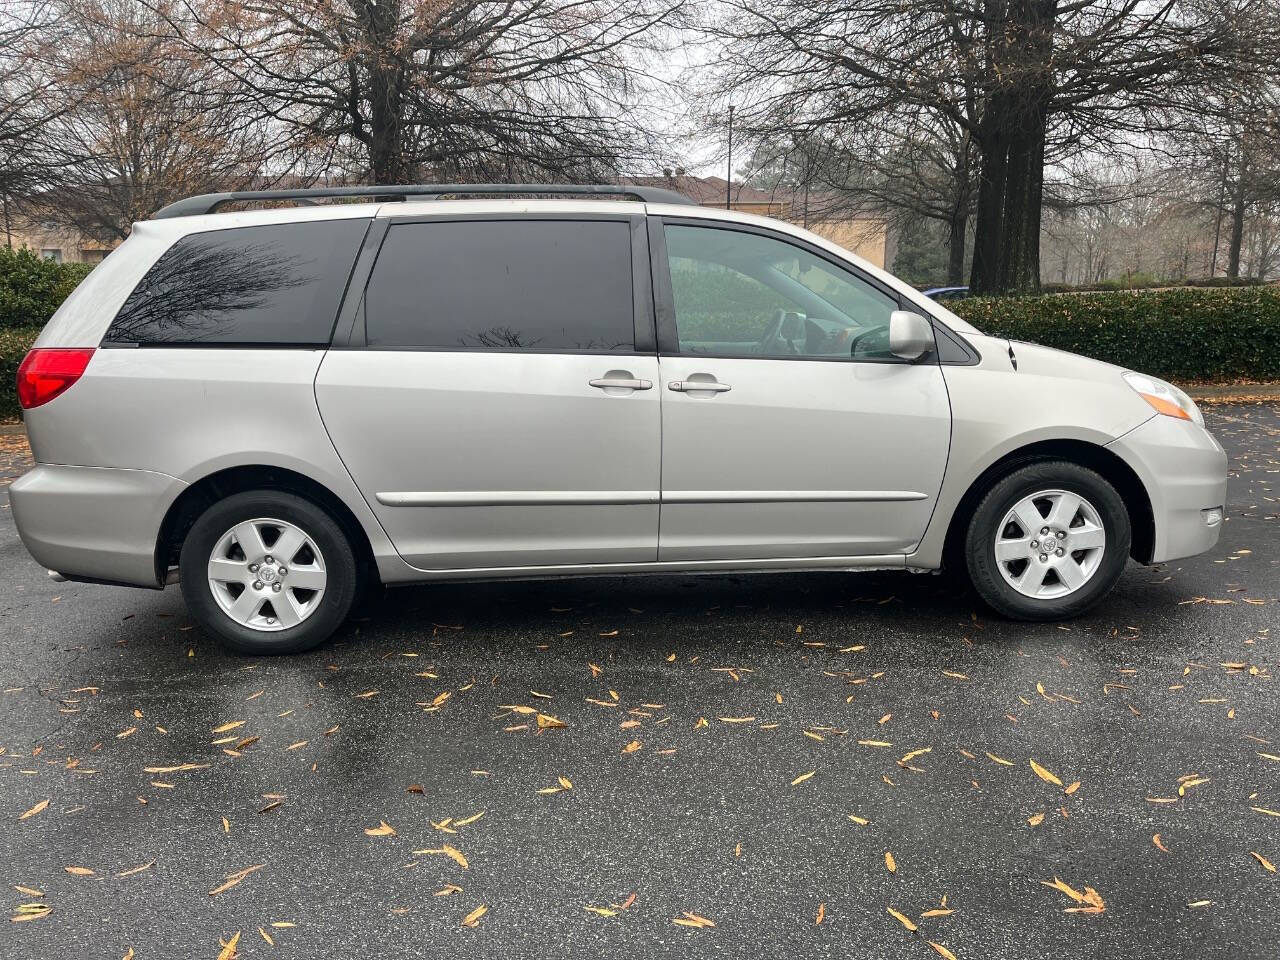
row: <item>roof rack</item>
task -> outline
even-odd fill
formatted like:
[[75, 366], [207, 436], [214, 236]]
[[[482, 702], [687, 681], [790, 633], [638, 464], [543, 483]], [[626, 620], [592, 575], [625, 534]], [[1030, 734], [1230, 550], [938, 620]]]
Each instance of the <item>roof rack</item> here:
[[459, 195], [557, 195], [627, 197], [650, 203], [693, 204], [692, 200], [676, 192], [660, 188], [605, 184], [599, 185], [537, 184], [423, 184], [413, 185], [352, 186], [273, 190], [235, 191], [197, 195], [171, 203], [153, 214], [153, 220], [210, 214], [225, 204], [235, 202], [296, 200], [305, 202], [314, 199], [348, 197], [369, 197], [377, 201], [397, 201]]

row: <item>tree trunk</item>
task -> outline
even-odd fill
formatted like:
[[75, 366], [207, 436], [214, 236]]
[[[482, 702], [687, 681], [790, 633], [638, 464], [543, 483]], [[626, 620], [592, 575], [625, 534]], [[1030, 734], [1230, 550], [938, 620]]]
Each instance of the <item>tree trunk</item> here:
[[983, 118], [977, 142], [982, 153], [975, 250], [970, 287], [977, 294], [1040, 290], [1039, 257], [1045, 138], [1048, 114], [1053, 95], [1052, 33], [1057, 14], [1057, 0], [1012, 0], [988, 4], [988, 68], [995, 78], [1006, 78], [998, 89], [988, 94], [983, 106]]
[[368, 134], [369, 166], [372, 182], [376, 184], [394, 184], [406, 182], [407, 171], [403, 151], [402, 79], [397, 59], [384, 55], [394, 42], [400, 4], [394, 2], [366, 0], [357, 6], [363, 22], [365, 47], [362, 58], [367, 72], [369, 111]]
[[1043, 182], [1045, 118], [1041, 115], [1032, 117], [1027, 127], [1019, 131], [1011, 141], [1006, 172], [1003, 225], [1004, 240], [998, 288], [1003, 292], [1038, 292], [1040, 287], [1040, 242]]
[[1227, 276], [1233, 278], [1240, 277], [1241, 253], [1244, 232], [1245, 210], [1245, 201], [1243, 185], [1243, 176], [1240, 177], [1235, 188], [1231, 213], [1231, 228], [1229, 242], [1229, 258], [1227, 270]]
[[947, 284], [951, 286], [958, 286], [963, 284], [966, 231], [968, 216], [964, 210], [956, 210], [952, 215], [949, 222]]
[[1005, 205], [1004, 198], [1008, 153], [1008, 142], [996, 131], [983, 136], [981, 143], [982, 155], [980, 164], [978, 198], [975, 225], [975, 243], [969, 284], [971, 293], [979, 295], [1000, 292], [999, 280], [1004, 239], [1003, 220]]

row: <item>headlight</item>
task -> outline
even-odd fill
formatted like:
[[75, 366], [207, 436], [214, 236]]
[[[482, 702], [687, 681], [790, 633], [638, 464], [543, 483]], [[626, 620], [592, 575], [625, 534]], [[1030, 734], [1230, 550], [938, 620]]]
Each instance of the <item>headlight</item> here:
[[1133, 389], [1159, 414], [1193, 422], [1201, 426], [1204, 425], [1203, 415], [1188, 395], [1173, 385], [1159, 379], [1135, 372], [1126, 372], [1123, 376], [1128, 385]]

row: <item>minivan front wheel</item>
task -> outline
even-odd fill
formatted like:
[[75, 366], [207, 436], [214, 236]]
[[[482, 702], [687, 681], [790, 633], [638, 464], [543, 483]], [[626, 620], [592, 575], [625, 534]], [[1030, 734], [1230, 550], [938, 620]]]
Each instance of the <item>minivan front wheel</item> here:
[[1076, 616], [1096, 604], [1112, 589], [1122, 573], [1130, 548], [1131, 524], [1123, 500], [1113, 486], [1097, 472], [1067, 461], [1045, 461], [1022, 466], [996, 483], [980, 503], [969, 524], [965, 544], [967, 566], [975, 589], [995, 611], [1019, 620], [1053, 620]]
[[198, 518], [184, 540], [179, 560], [181, 585], [188, 608], [199, 624], [232, 651], [251, 654], [293, 653], [311, 649], [326, 640], [346, 618], [356, 594], [357, 564], [351, 544], [337, 523], [320, 506], [285, 491], [261, 490], [235, 494], [208, 507]]

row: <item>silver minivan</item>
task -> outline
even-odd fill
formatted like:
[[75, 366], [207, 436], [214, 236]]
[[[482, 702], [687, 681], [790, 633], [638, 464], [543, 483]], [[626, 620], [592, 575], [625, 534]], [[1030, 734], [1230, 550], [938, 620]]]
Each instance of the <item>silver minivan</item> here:
[[[256, 653], [301, 651], [322, 642], [342, 623], [362, 587], [419, 582], [625, 573], [966, 568], [977, 593], [1001, 615], [1036, 621], [1074, 616], [1103, 599], [1130, 558], [1147, 564], [1203, 552], [1216, 544], [1224, 517], [1226, 456], [1183, 391], [1154, 378], [1067, 353], [984, 335], [942, 306], [828, 241], [786, 223], [692, 204], [675, 194], [650, 188], [432, 185], [204, 195], [175, 203], [144, 223], [75, 290], [40, 335], [17, 375], [36, 467], [11, 486], [13, 516], [27, 549], [55, 578], [161, 588], [177, 581], [198, 624], [235, 650]], [[215, 212], [268, 200], [273, 208]]]

